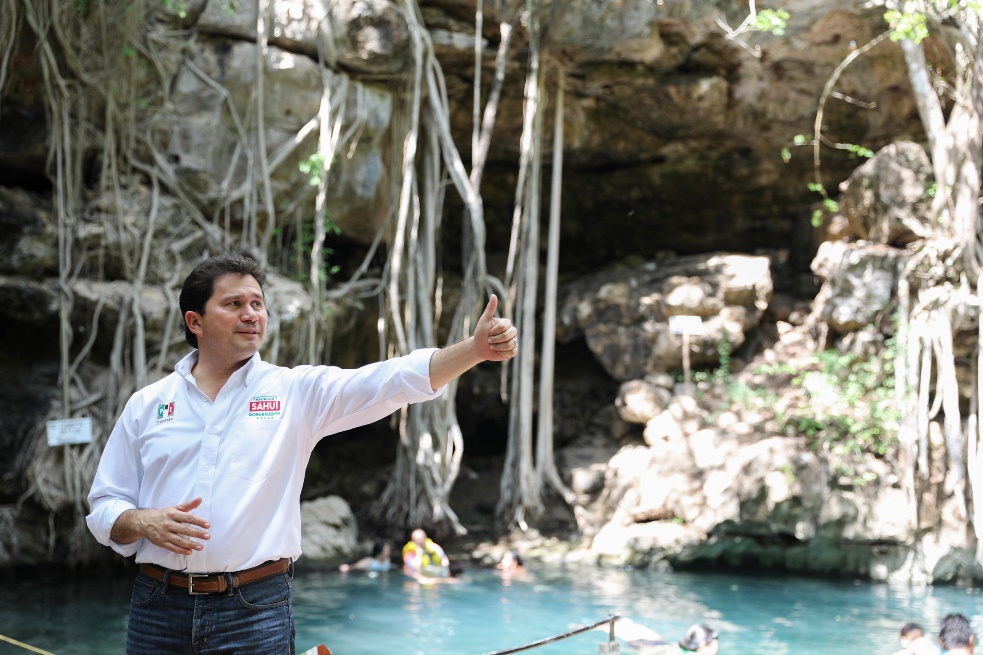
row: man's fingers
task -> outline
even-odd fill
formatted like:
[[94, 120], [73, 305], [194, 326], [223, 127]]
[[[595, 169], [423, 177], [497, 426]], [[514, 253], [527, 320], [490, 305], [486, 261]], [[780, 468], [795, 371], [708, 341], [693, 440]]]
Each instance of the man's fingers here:
[[201, 504], [203, 500], [200, 496], [189, 501], [175, 505], [174, 507], [180, 511], [184, 512], [188, 512], [196, 508]]
[[209, 528], [210, 524], [202, 518], [189, 512], [202, 504], [202, 497], [198, 497], [192, 500], [178, 504], [173, 507], [173, 511], [165, 511], [165, 516], [170, 519], [178, 523], [188, 523], [203, 528]]
[[210, 523], [202, 518], [192, 514], [180, 514], [173, 517], [172, 518], [175, 522], [197, 526], [204, 529], [210, 528]]
[[210, 538], [210, 534], [181, 524], [180, 526], [171, 531], [161, 545], [177, 552], [187, 555], [196, 550], [203, 550], [203, 545], [193, 539], [199, 539], [206, 540]]
[[507, 319], [495, 319], [495, 324], [489, 330], [489, 341], [493, 343], [497, 343], [506, 341], [516, 336], [517, 330], [513, 327], [511, 322]]
[[196, 550], [201, 550], [201, 545], [184, 540], [180, 541], [170, 541], [159, 544], [163, 547], [176, 553], [183, 555], [191, 555]]

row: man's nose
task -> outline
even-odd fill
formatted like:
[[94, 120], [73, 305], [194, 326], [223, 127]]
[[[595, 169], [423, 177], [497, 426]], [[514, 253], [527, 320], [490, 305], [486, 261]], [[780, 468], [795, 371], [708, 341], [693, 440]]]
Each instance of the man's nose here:
[[246, 305], [241, 315], [241, 320], [248, 322], [253, 322], [258, 320], [259, 313], [256, 308], [251, 305]]

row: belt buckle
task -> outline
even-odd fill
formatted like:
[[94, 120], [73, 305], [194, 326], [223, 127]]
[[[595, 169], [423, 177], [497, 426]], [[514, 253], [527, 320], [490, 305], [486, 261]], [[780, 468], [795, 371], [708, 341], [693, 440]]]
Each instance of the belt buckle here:
[[193, 580], [196, 578], [204, 578], [208, 577], [207, 574], [186, 574], [188, 581], [188, 591], [189, 595], [207, 595], [209, 592], [194, 591], [194, 585]]

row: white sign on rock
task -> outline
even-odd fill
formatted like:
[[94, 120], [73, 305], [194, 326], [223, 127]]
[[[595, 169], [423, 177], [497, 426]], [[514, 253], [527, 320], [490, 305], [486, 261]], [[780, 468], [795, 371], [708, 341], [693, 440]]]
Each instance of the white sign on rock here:
[[92, 439], [92, 423], [90, 417], [81, 418], [54, 420], [47, 421], [47, 437], [49, 446], [90, 443]]
[[671, 334], [684, 335], [698, 335], [703, 333], [702, 320], [700, 316], [686, 315], [669, 316], [669, 326]]

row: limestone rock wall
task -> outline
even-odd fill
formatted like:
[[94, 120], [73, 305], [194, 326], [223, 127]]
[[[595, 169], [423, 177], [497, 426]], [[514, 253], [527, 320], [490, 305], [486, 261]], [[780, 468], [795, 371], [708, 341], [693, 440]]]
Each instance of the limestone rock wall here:
[[[811, 128], [824, 80], [845, 56], [883, 30], [882, 7], [857, 0], [791, 0], [786, 34], [749, 33], [729, 40], [720, 22], [736, 27], [746, 15], [741, 3], [569, 0], [552, 28], [546, 83], [548, 96], [562, 73], [567, 83], [561, 268], [566, 282], [560, 344], [586, 343], [584, 358], [569, 365], [598, 373], [593, 390], [626, 384], [597, 416], [557, 421], [565, 471], [584, 500], [578, 528], [594, 538], [596, 554], [655, 563], [684, 550], [689, 559], [731, 557], [753, 541], [755, 558], [786, 538], [813, 545], [830, 538], [861, 548], [879, 539], [902, 540], [892, 524], [876, 525], [869, 490], [845, 492], [826, 502], [816, 457], [791, 434], [750, 434], [753, 417], [720, 417], [717, 426], [673, 389], [682, 347], [666, 326], [671, 315], [698, 314], [707, 328], [691, 350], [694, 367], [719, 364], [721, 341], [748, 354], [775, 328], [775, 316], [799, 315], [780, 344], [811, 342], [809, 321], [795, 306], [818, 290], [810, 266], [821, 238], [807, 224], [816, 196], [805, 188], [812, 175], [811, 150], [792, 148], [788, 163], [778, 153]], [[70, 230], [75, 247], [99, 254], [71, 287], [76, 348], [93, 336], [96, 367], [108, 364], [112, 332], [133, 329], [132, 311], [138, 311], [147, 346], [166, 342], [172, 360], [182, 349], [172, 291], [191, 261], [214, 250], [224, 225], [240, 228], [257, 200], [254, 153], [266, 147], [274, 213], [310, 214], [314, 191], [300, 166], [314, 151], [319, 110], [338, 120], [343, 155], [331, 163], [326, 209], [341, 232], [338, 257], [365, 251], [390, 213], [413, 64], [405, 6], [392, 0], [273, 0], [262, 22], [253, 3], [185, 0], [178, 3], [148, 3], [144, 28], [156, 55], [134, 74], [132, 117], [142, 138], [126, 146], [160, 158], [169, 175], [158, 198], [144, 172], [135, 171], [110, 195], [101, 112], [90, 118], [95, 133], [75, 133], [86, 189]], [[17, 409], [0, 415], [0, 445], [16, 450], [33, 437], [59, 392], [59, 247], [41, 63], [29, 30], [20, 31], [0, 99], [0, 296], [9, 312], [0, 329], [0, 400]], [[840, 95], [863, 100], [871, 109], [837, 101], [826, 106], [824, 136], [877, 149], [901, 134], [921, 134], [900, 51], [887, 42], [849, 66], [836, 87]], [[423, 0], [420, 6], [444, 71], [456, 142], [466, 162], [469, 158], [474, 39], [485, 43], [484, 70], [491, 71], [500, 18], [489, 8], [483, 34], [474, 34], [474, 1]], [[516, 174], [527, 45], [520, 31], [508, 60], [506, 83], [484, 184], [490, 268], [504, 270]], [[840, 264], [815, 270], [831, 288], [812, 318], [848, 333], [888, 306], [898, 253], [879, 259], [855, 245], [823, 247], [857, 263], [849, 285], [833, 274]], [[51, 559], [45, 507], [31, 516], [17, 541], [9, 509], [31, 483], [25, 462], [7, 458], [0, 468], [0, 563]], [[885, 224], [870, 213], [896, 197], [875, 183], [850, 185], [840, 235], [901, 244], [918, 234], [917, 211]], [[271, 279], [273, 347], [283, 362], [298, 358], [312, 304], [304, 288], [286, 272]], [[336, 349], [345, 363], [377, 358], [366, 338], [373, 316], [353, 302], [331, 308], [351, 336]], [[824, 177], [832, 193], [858, 164], [833, 149], [825, 153]], [[461, 254], [455, 230], [461, 209], [451, 194], [445, 214], [445, 258], [451, 266]], [[578, 415], [586, 410], [560, 381], [558, 414]], [[908, 164], [894, 167], [898, 180], [925, 167], [914, 148], [904, 146]], [[138, 296], [128, 296], [143, 248], [150, 259]], [[253, 230], [289, 228], [270, 219], [263, 206]], [[89, 14], [61, 18], [96, 23], [102, 3], [90, 3]], [[809, 563], [814, 551], [788, 551], [789, 561]], [[180, 199], [166, 190], [178, 182], [195, 197]], [[944, 542], [934, 551], [941, 562], [953, 550]], [[633, 449], [618, 453], [618, 442], [635, 436]], [[79, 372], [98, 384], [99, 369]], [[91, 43], [91, 55], [108, 45]]]

